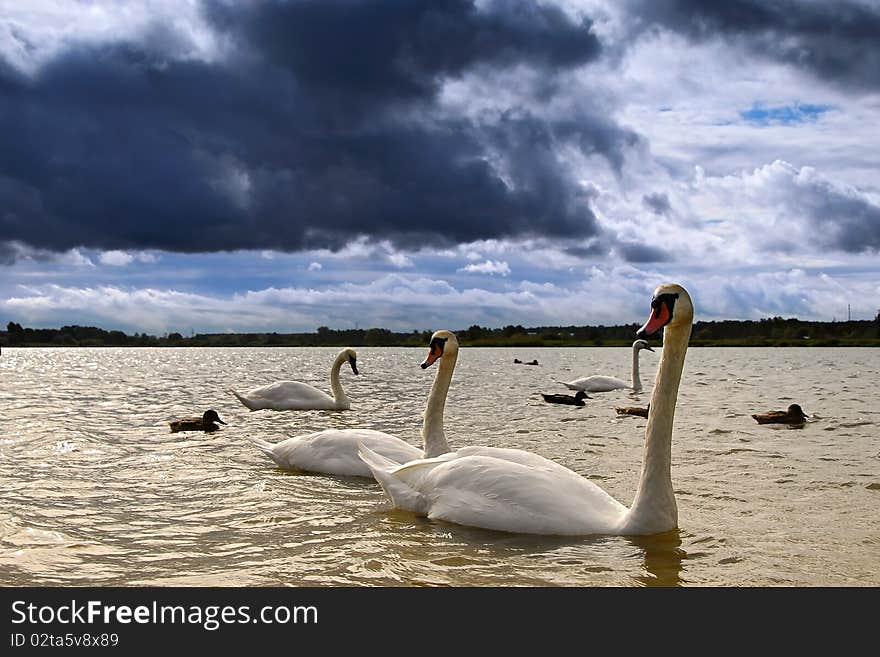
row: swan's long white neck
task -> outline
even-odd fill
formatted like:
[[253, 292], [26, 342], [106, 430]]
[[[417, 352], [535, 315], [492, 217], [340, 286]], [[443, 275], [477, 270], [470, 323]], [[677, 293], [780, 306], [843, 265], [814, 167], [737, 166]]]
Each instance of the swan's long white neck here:
[[650, 410], [646, 429], [645, 446], [639, 484], [632, 504], [625, 518], [625, 526], [637, 528], [639, 533], [658, 533], [677, 528], [677, 509], [671, 477], [671, 452], [674, 412], [691, 330], [691, 323], [664, 328], [663, 350], [650, 403]]
[[349, 359], [345, 352], [341, 352], [332, 364], [330, 372], [330, 383], [333, 397], [336, 402], [342, 404], [350, 402], [340, 382], [340, 370], [343, 364]]
[[439, 363], [437, 371], [427, 400], [423, 423], [422, 434], [425, 454], [425, 458], [432, 458], [446, 453], [450, 451], [444, 432], [443, 419], [445, 405], [458, 353], [458, 347], [452, 344], [447, 344]]
[[631, 373], [632, 391], [638, 392], [642, 390], [642, 384], [640, 379], [639, 364], [639, 354], [641, 350], [639, 347], [634, 346], [632, 349], [632, 366]]

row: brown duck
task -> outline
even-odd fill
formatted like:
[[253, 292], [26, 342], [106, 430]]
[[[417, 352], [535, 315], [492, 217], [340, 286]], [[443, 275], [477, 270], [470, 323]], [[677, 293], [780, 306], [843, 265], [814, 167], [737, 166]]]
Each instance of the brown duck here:
[[540, 393], [546, 402], [551, 403], [581, 406], [585, 405], [584, 399], [588, 399], [590, 398], [584, 391], [578, 391], [575, 395], [555, 394], [550, 394]]
[[615, 407], [615, 411], [616, 411], [618, 415], [629, 415], [638, 416], [646, 418], [648, 417], [649, 408], [650, 404], [648, 407]]
[[807, 416], [798, 404], [792, 404], [784, 411], [771, 411], [759, 414], [753, 414], [752, 417], [760, 424], [768, 424], [772, 423], [785, 424], [801, 424], [805, 423]]
[[219, 416], [215, 410], [212, 409], [205, 411], [202, 417], [194, 417], [181, 419], [170, 422], [171, 433], [190, 431], [195, 431], [214, 432], [220, 428], [216, 423], [227, 424], [218, 417]]

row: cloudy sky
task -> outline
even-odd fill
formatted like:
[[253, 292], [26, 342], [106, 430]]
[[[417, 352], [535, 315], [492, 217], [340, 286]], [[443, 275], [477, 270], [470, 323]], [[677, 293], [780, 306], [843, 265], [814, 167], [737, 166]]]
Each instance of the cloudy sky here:
[[318, 326], [433, 330], [444, 327], [626, 323], [644, 320], [653, 287], [664, 281], [681, 282], [692, 292], [699, 320], [780, 316], [823, 320], [874, 317], [880, 306], [880, 6], [877, 0], [627, 0], [288, 0], [78, 0], [0, 0], [0, 322], [46, 327], [84, 323], [131, 332], [313, 331]]

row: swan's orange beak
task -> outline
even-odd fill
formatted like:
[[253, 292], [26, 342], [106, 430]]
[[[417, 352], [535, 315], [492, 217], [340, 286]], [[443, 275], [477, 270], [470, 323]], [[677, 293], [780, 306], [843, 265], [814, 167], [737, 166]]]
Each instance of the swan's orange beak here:
[[427, 356], [420, 366], [422, 369], [426, 369], [443, 355], [443, 349], [442, 344], [435, 340], [430, 343], [429, 352]]
[[647, 322], [637, 331], [636, 336], [641, 339], [645, 338], [654, 334], [664, 326], [671, 320], [671, 312], [666, 304], [659, 300], [652, 304], [652, 312]]

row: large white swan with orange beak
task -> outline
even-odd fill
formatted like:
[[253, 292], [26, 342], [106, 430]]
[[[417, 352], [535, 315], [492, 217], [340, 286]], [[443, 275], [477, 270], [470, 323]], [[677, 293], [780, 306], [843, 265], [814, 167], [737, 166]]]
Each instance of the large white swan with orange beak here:
[[651, 304], [651, 317], [636, 335], [642, 339], [664, 328], [664, 346], [650, 403], [640, 480], [631, 506], [627, 508], [594, 483], [565, 467], [536, 454], [522, 450], [468, 447], [433, 458], [418, 459], [401, 465], [384, 458], [364, 443], [360, 448], [360, 455], [395, 506], [432, 519], [495, 530], [522, 533], [554, 535], [638, 535], [660, 533], [677, 528], [677, 509], [671, 478], [671, 447], [674, 411], [694, 314], [692, 302], [686, 290], [678, 284], [663, 284], [656, 289]]

